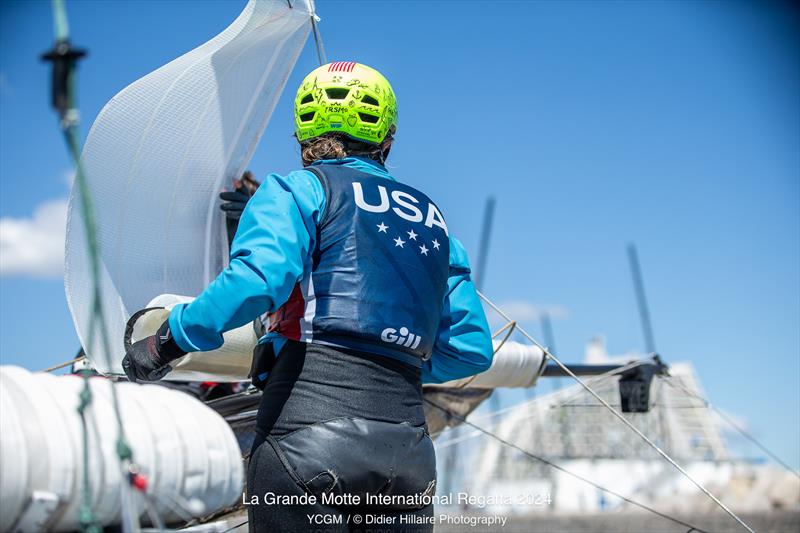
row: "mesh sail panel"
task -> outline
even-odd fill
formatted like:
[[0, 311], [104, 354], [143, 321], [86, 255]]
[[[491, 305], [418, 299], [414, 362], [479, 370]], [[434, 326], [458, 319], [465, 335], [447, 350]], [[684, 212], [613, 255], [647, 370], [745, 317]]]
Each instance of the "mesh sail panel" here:
[[130, 315], [145, 306], [154, 296], [165, 293], [197, 295], [225, 265], [228, 256], [223, 221], [216, 202], [221, 186], [240, 176], [256, 146], [311, 29], [310, 0], [251, 0], [237, 19], [218, 36], [128, 86], [107, 103], [92, 126], [81, 158], [94, 204], [101, 257], [101, 287], [111, 352], [103, 358], [99, 334], [89, 344], [92, 295], [90, 271], [79, 197], [74, 188], [70, 200], [65, 259], [65, 290], [76, 330], [91, 362], [102, 373], [121, 373], [124, 328]]

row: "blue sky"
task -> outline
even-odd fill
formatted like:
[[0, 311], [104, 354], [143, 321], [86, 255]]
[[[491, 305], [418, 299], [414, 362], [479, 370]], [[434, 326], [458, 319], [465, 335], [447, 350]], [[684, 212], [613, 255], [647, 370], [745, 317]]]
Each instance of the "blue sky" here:
[[[389, 165], [398, 177], [424, 190], [441, 205], [450, 227], [475, 258], [483, 205], [489, 194], [498, 199], [485, 291], [516, 309], [534, 334], [540, 334], [535, 309], [556, 309], [554, 327], [559, 354], [568, 361], [581, 361], [586, 341], [604, 334], [612, 354], [644, 348], [624, 246], [636, 242], [642, 263], [658, 348], [667, 361], [692, 360], [713, 403], [745, 420], [752, 432], [797, 468], [800, 463], [800, 71], [798, 13], [780, 4], [733, 2], [322, 2], [319, 8], [322, 32], [330, 60], [357, 60], [380, 69], [391, 81], [399, 97], [399, 132]], [[0, 213], [4, 232], [26, 227], [39, 231], [35, 239], [12, 245], [4, 233], [2, 254], [30, 247], [31, 259], [5, 256], [0, 286], [0, 360], [37, 369], [69, 358], [78, 348], [56, 267], [59, 221], [69, 189], [70, 164], [48, 102], [48, 69], [36, 57], [52, 43], [50, 3], [4, 1], [0, 6]], [[74, 42], [91, 52], [80, 71], [79, 92], [85, 131], [106, 101], [126, 85], [218, 33], [238, 14], [245, 2], [67, 1]], [[259, 175], [296, 169], [299, 157], [291, 136], [291, 93], [304, 75], [317, 65], [311, 42], [300, 59], [250, 168]]]

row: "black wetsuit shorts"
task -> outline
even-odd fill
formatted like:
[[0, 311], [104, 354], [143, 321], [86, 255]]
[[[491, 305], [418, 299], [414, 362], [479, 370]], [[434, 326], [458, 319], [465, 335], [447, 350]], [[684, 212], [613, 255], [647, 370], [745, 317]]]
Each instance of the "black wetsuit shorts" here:
[[435, 493], [436, 473], [434, 448], [425, 425], [419, 369], [388, 358], [309, 343], [288, 341], [279, 355], [266, 383], [258, 415], [257, 438], [253, 446], [248, 471], [247, 501], [250, 530], [258, 532], [295, 531], [351, 532], [372, 530], [414, 532], [432, 532], [433, 507], [428, 498]]

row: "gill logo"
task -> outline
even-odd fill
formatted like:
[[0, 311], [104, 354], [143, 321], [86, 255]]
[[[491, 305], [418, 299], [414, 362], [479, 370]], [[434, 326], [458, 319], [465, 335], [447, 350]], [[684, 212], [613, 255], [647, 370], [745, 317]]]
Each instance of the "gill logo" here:
[[416, 349], [419, 345], [421, 341], [421, 337], [412, 333], [405, 327], [401, 327], [399, 332], [393, 328], [387, 328], [382, 331], [381, 336], [381, 340], [388, 343], [393, 343], [407, 348]]

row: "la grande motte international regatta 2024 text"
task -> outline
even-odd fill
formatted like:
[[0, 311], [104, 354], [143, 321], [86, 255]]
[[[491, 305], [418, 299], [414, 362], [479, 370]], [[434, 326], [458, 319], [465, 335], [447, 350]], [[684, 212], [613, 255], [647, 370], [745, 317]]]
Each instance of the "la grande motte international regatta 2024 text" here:
[[246, 506], [251, 505], [314, 505], [319, 503], [332, 506], [385, 505], [400, 505], [420, 508], [430, 504], [439, 505], [456, 505], [483, 508], [487, 506], [530, 505], [538, 506], [551, 504], [552, 500], [549, 494], [543, 494], [521, 493], [513, 496], [509, 495], [474, 495], [464, 492], [453, 494], [430, 495], [426, 494], [400, 495], [364, 494], [332, 494], [324, 493], [319, 497], [312, 494], [290, 495], [282, 495], [269, 492], [262, 495], [255, 494], [249, 495], [242, 493], [242, 504]]

